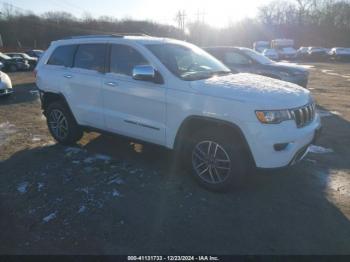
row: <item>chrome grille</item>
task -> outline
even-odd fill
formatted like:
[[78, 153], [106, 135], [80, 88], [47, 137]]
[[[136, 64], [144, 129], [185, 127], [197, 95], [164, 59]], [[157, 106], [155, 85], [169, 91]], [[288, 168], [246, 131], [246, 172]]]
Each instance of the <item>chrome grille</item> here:
[[315, 104], [313, 103], [311, 103], [307, 105], [299, 108], [293, 109], [292, 108], [291, 113], [295, 121], [298, 128], [301, 128], [307, 125], [313, 121], [315, 117]]

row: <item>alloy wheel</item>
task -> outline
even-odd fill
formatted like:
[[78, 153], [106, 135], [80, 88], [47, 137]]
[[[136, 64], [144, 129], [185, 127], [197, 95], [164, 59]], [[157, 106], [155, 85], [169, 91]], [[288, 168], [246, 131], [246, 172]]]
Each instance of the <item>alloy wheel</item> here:
[[215, 184], [222, 183], [227, 180], [230, 174], [231, 170], [231, 160], [228, 154], [224, 148], [216, 142], [212, 141], [203, 141], [198, 143], [197, 143], [193, 150], [192, 155], [192, 165], [194, 170], [199, 177], [206, 182], [211, 184]]
[[59, 139], [62, 140], [66, 138], [68, 134], [68, 123], [67, 119], [63, 113], [59, 110], [57, 109], [55, 109], [51, 111], [49, 117], [49, 126], [54, 135]]

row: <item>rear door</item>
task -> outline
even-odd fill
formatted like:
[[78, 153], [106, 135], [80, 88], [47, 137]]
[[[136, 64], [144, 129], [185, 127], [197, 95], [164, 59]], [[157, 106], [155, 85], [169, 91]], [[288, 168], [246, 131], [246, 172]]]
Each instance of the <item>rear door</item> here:
[[64, 94], [67, 99], [69, 94], [64, 92], [68, 90], [66, 87], [69, 83], [67, 78], [65, 78], [65, 75], [69, 74], [72, 66], [73, 66], [74, 56], [78, 45], [67, 44], [69, 45], [63, 45], [56, 47], [46, 62], [43, 61], [39, 64], [36, 79], [38, 87], [46, 91], [53, 92], [59, 92]]
[[65, 72], [62, 76], [67, 83], [64, 90], [65, 96], [79, 124], [101, 129], [105, 128], [103, 109], [103, 100], [101, 88], [105, 66], [106, 51], [107, 46], [106, 43], [91, 43], [87, 44], [79, 44], [75, 53], [73, 67], [67, 72]]
[[132, 74], [132, 69], [137, 65], [143, 65], [150, 64], [148, 60], [134, 47], [122, 44], [111, 44], [110, 49], [110, 70], [106, 74], [103, 81], [103, 91], [106, 121], [107, 130], [124, 135], [136, 138], [150, 142], [163, 145], [165, 144], [165, 113], [166, 108], [165, 103], [165, 85], [147, 81], [142, 81], [133, 79]]

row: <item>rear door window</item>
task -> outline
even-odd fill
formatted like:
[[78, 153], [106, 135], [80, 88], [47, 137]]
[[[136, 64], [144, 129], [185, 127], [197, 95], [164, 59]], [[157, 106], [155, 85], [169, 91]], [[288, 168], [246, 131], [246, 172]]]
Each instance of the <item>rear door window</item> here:
[[75, 58], [74, 65], [75, 68], [79, 68], [96, 71], [100, 72], [104, 72], [105, 64], [106, 51], [107, 45], [105, 44], [81, 44], [83, 45], [79, 45]]
[[71, 67], [73, 64], [74, 54], [76, 50], [77, 46], [75, 45], [67, 45], [63, 46], [60, 46], [56, 48], [49, 59], [47, 63], [49, 65], [63, 66], [67, 67]]

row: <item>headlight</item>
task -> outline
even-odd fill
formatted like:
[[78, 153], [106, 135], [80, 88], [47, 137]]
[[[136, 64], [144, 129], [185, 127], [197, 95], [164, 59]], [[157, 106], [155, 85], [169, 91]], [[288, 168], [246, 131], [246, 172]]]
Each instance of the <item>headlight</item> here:
[[289, 110], [273, 110], [271, 111], [256, 111], [256, 115], [258, 119], [261, 123], [268, 124], [276, 124], [280, 123], [284, 121], [291, 120], [293, 119], [291, 114]]

